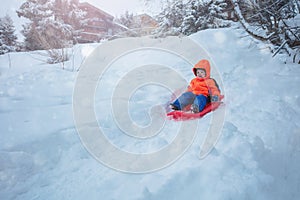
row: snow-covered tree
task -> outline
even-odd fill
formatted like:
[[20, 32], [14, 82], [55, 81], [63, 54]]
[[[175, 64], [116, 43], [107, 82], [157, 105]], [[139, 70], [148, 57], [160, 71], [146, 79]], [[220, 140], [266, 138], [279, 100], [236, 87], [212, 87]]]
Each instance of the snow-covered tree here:
[[223, 0], [209, 1], [189, 0], [187, 6], [188, 6], [188, 10], [182, 24], [182, 32], [185, 34], [190, 35], [188, 34], [194, 33], [200, 30], [211, 28], [225, 27], [228, 26], [228, 22], [225, 21], [225, 8], [227, 8], [227, 3]]
[[77, 0], [28, 0], [23, 3], [17, 12], [19, 17], [27, 18], [30, 22], [23, 26], [23, 35], [25, 36], [24, 45], [27, 50], [47, 50], [50, 58], [48, 60], [49, 63], [53, 63], [62, 62], [68, 59], [67, 51], [63, 48], [70, 47], [77, 42], [78, 33], [83, 22], [82, 22], [85, 15], [85, 12], [79, 9]]
[[73, 42], [77, 43], [78, 36], [83, 26], [88, 21], [85, 19], [86, 13], [86, 12], [82, 10], [78, 7], [78, 0], [69, 0], [71, 1], [65, 0], [55, 0], [53, 8], [55, 19], [63, 23], [71, 26], [72, 28]]
[[127, 27], [128, 28], [136, 28], [136, 25], [134, 21], [134, 15], [133, 13], [129, 13], [127, 10], [126, 12], [116, 19], [117, 22]]
[[158, 19], [160, 23], [160, 27], [159, 32], [162, 33], [174, 35], [183, 34], [188, 35], [204, 29], [211, 28], [223, 27], [228, 26], [228, 22], [224, 21], [230, 18], [231, 20], [232, 16], [227, 13], [231, 13], [230, 6], [228, 0], [212, 0], [208, 1], [196, 0], [172, 0], [166, 2], [164, 7], [162, 11], [159, 15]]
[[[159, 36], [184, 34], [188, 35], [203, 29], [223, 27], [228, 26], [233, 21], [239, 21], [244, 29], [253, 37], [257, 39], [271, 43], [274, 46], [271, 49], [275, 55], [281, 52], [285, 52], [290, 56], [292, 56], [294, 62], [300, 62], [300, 0], [266, 0], [262, 1], [254, 0], [168, 0], [163, 4], [164, 6], [158, 17], [159, 25], [158, 34]], [[148, 0], [143, 0], [147, 3], [151, 2]]]
[[[294, 56], [293, 57], [294, 62], [299, 62], [300, 52], [300, 24], [299, 1], [291, 0], [263, 1], [249, 0], [232, 0], [232, 4], [234, 5], [234, 10], [240, 22], [246, 31], [252, 36], [260, 40], [264, 41], [269, 42], [275, 46], [272, 49], [274, 56], [278, 53], [284, 51], [290, 56]], [[294, 20], [297, 23], [289, 23]]]
[[29, 23], [23, 26], [23, 32], [22, 32], [25, 37], [25, 41], [24, 41], [26, 49], [31, 50], [46, 49], [57, 48], [61, 48], [66, 47], [73, 43], [76, 38], [75, 30], [80, 28], [80, 19], [82, 19], [84, 15], [84, 12], [79, 10], [76, 3], [74, 0], [70, 2], [67, 0], [28, 0], [22, 4], [20, 8], [17, 12], [19, 17], [23, 17], [28, 19], [31, 21]]
[[23, 26], [23, 30], [22, 32], [25, 37], [24, 45], [27, 50], [31, 50], [48, 49], [50, 48], [48, 44], [44, 44], [43, 41], [51, 42], [48, 40], [49, 34], [44, 32], [41, 32], [43, 27], [47, 28], [46, 27], [50, 24], [45, 23], [51, 18], [53, 18], [53, 0], [27, 0], [27, 1], [23, 3], [17, 12], [18, 16], [21, 17], [27, 18], [30, 22], [24, 25]]
[[10, 16], [6, 15], [5, 17], [1, 18], [0, 19], [0, 54], [4, 54], [8, 52], [15, 51], [17, 43], [17, 37], [15, 34], [15, 28], [13, 24], [13, 22]]
[[178, 35], [181, 33], [181, 29], [184, 17], [186, 16], [186, 5], [184, 4], [184, 0], [167, 0], [165, 3], [161, 13], [158, 16], [159, 28], [157, 31], [159, 35]]

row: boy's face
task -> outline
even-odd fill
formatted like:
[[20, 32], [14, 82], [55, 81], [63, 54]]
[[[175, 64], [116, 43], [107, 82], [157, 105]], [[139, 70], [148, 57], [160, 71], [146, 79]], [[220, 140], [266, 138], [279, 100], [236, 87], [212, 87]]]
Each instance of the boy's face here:
[[206, 74], [205, 70], [201, 69], [197, 69], [196, 73], [197, 75], [197, 77], [203, 78], [207, 75]]

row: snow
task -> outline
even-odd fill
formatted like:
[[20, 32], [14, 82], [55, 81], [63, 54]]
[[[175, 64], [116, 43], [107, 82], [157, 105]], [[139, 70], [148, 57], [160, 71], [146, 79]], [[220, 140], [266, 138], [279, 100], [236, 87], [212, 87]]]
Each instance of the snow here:
[[[76, 129], [74, 121], [72, 100], [80, 66], [97, 46], [110, 43], [76, 46], [71, 52], [75, 58], [65, 63], [65, 71], [60, 64], [52, 65], [44, 64], [45, 57], [39, 52], [11, 53], [0, 56], [0, 199], [160, 199], [286, 199], [295, 200], [300, 198], [300, 127], [299, 66], [291, 63], [283, 64], [279, 59], [273, 58], [262, 43], [245, 36], [246, 32], [233, 28], [200, 31], [190, 37], [208, 52], [211, 61], [220, 73], [224, 90], [226, 115], [221, 135], [212, 152], [202, 160], [199, 159], [200, 146], [205, 138], [207, 129], [211, 122], [211, 114], [197, 121], [198, 129], [193, 143], [180, 159], [165, 168], [149, 173], [135, 174], [120, 172], [98, 162], [87, 150], [81, 141]], [[129, 152], [146, 153], [157, 151], [174, 140], [181, 122], [167, 120], [161, 133], [145, 140], [134, 139], [125, 135], [117, 128], [111, 112], [108, 98], [116, 84], [133, 69], [145, 63], [152, 63], [171, 66], [188, 81], [193, 77], [190, 64], [179, 57], [151, 50], [146, 50], [123, 56], [107, 69], [96, 90], [95, 101], [95, 112], [99, 124], [106, 134], [107, 138], [116, 146]], [[150, 118], [145, 113], [151, 106], [166, 104], [170, 99], [173, 92], [156, 85], [144, 85], [133, 91], [129, 104], [130, 116], [134, 122], [142, 126], [148, 125]], [[145, 71], [151, 73], [151, 68]]]

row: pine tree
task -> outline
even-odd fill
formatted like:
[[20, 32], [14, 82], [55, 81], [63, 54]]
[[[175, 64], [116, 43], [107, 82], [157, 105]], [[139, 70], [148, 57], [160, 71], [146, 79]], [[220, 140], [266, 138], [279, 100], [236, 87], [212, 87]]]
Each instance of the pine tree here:
[[52, 8], [53, 1], [43, 0], [28, 0], [24, 3], [23, 3], [17, 12], [18, 16], [21, 17], [27, 18], [30, 22], [24, 25], [23, 24], [23, 29], [22, 34], [23, 34], [25, 38], [24, 45], [27, 50], [35, 50], [48, 49], [47, 45], [42, 42], [45, 41], [43, 40], [48, 41], [46, 34], [40, 31], [41, 27], [47, 27], [47, 24], [45, 24], [45, 20], [50, 18], [53, 17], [53, 13]]
[[213, 0], [209, 1], [195, 0], [171, 0], [166, 3], [164, 8], [160, 14], [158, 18], [160, 25], [160, 30], [159, 28], [160, 35], [166, 34], [167, 35], [175, 35], [182, 34], [189, 35], [203, 29], [211, 28], [224, 27], [228, 26], [228, 22], [224, 21], [233, 16], [227, 14], [233, 9], [228, 2], [228, 0]]
[[186, 5], [183, 0], [172, 0], [166, 2], [164, 7], [162, 11], [158, 16], [159, 25], [159, 29], [157, 30], [157, 34], [162, 36], [167, 35], [178, 35], [183, 31], [181, 30], [182, 26], [183, 20], [186, 15]]
[[12, 19], [11, 20], [10, 16], [6, 15], [5, 17], [1, 18], [0, 19], [0, 54], [4, 54], [8, 52], [15, 51], [17, 42], [17, 37], [15, 34], [15, 27], [14, 27]]
[[58, 48], [69, 47], [72, 43], [76, 42], [76, 31], [80, 28], [81, 24], [80, 20], [84, 18], [84, 12], [77, 8], [78, 3], [74, 0], [70, 2], [67, 0], [28, 0], [24, 3], [23, 3], [17, 12], [19, 17], [27, 18], [30, 22], [23, 26], [23, 30], [22, 32], [25, 37], [25, 46], [27, 50], [36, 50]]

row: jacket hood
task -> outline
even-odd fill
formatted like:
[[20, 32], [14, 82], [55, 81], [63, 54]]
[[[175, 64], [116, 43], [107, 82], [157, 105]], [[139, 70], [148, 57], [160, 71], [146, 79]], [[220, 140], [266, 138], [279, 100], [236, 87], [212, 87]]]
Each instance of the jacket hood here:
[[210, 76], [210, 71], [211, 67], [209, 61], [204, 59], [202, 60], [201, 60], [196, 64], [195, 65], [192, 70], [193, 70], [194, 75], [197, 76], [196, 71], [198, 69], [204, 69], [206, 73], [206, 74], [205, 78], [209, 78]]

